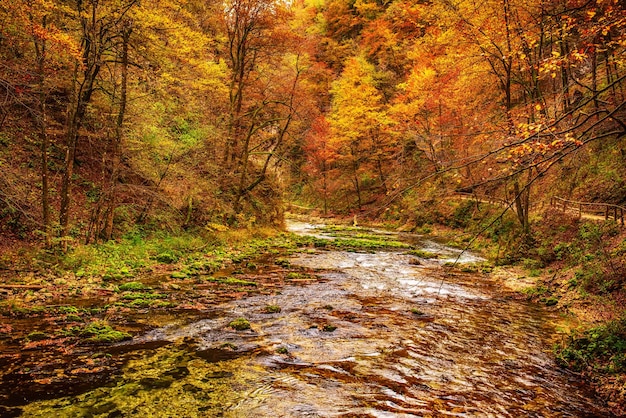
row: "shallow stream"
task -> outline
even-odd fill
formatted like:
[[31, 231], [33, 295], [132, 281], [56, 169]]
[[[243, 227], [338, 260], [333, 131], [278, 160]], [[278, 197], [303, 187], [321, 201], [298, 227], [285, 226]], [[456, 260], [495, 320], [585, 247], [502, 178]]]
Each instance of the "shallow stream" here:
[[[109, 384], [76, 396], [31, 403], [23, 408], [24, 416], [262, 417], [603, 417], [607, 414], [597, 406], [576, 377], [556, 367], [550, 354], [555, 317], [541, 307], [509, 297], [487, 274], [444, 271], [442, 264], [453, 259], [466, 264], [479, 259], [430, 241], [423, 241], [421, 247], [442, 257], [427, 261], [397, 250], [362, 253], [319, 250], [291, 257], [291, 264], [314, 269], [321, 279], [307, 284], [287, 286], [278, 294], [250, 297], [218, 305], [207, 320], [161, 327], [113, 348], [112, 354], [126, 353], [128, 360], [121, 375]], [[230, 321], [243, 316], [251, 322], [251, 330], [236, 331], [228, 327]], [[321, 235], [312, 225], [291, 222], [290, 229], [298, 233]], [[267, 313], [267, 306], [279, 307], [281, 312]]]

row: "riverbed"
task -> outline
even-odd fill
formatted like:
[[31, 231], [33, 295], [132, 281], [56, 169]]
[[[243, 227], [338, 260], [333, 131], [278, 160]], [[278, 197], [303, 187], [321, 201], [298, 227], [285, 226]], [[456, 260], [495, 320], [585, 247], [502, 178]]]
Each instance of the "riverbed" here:
[[[448, 247], [426, 237], [403, 237], [438, 257], [424, 259], [400, 250], [359, 252], [319, 249], [290, 256], [289, 263], [315, 272], [317, 280], [286, 286], [275, 294], [246, 297], [217, 305], [203, 319], [189, 322], [174, 321], [111, 348], [109, 355], [125, 355], [125, 363], [119, 375], [110, 382], [76, 395], [34, 402], [23, 407], [23, 416], [112, 417], [120, 416], [203, 417], [608, 417], [576, 376], [557, 367], [550, 352], [556, 316], [543, 307], [510, 296], [488, 274], [460, 267], [481, 261], [478, 256]], [[288, 226], [293, 232], [334, 239], [313, 225], [294, 221]], [[228, 326], [232, 319], [247, 318], [251, 329], [237, 331]], [[382, 230], [367, 233], [390, 234]]]

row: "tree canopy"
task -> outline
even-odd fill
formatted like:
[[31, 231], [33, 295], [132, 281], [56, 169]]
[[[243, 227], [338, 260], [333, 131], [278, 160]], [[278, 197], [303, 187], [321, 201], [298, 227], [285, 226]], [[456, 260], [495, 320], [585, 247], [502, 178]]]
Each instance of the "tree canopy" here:
[[[526, 229], [534, 189], [572, 196], [590, 193], [570, 175], [578, 163], [624, 150], [626, 14], [622, 3], [615, 0], [585, 1], [581, 0], [409, 1], [332, 0], [285, 2], [266, 0], [201, 1], [151, 0], [17, 0], [0, 5], [0, 163], [6, 170], [0, 188], [4, 232], [59, 241], [109, 239], [137, 224], [162, 228], [202, 226], [212, 222], [244, 225], [280, 221], [285, 198], [317, 206], [325, 212], [380, 214], [393, 208], [399, 210], [410, 200], [428, 204], [434, 192], [467, 191], [504, 199], [516, 211], [521, 226]], [[626, 201], [623, 189], [595, 188], [596, 198], [615, 203]], [[615, 166], [616, 176], [623, 179], [623, 167]]]

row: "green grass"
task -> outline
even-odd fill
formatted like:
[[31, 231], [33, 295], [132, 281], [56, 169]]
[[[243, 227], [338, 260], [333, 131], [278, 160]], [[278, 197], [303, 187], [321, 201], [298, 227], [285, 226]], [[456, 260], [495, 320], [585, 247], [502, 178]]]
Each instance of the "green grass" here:
[[184, 256], [188, 256], [211, 244], [210, 240], [199, 235], [188, 233], [173, 235], [158, 233], [146, 238], [140, 234], [130, 234], [117, 241], [110, 241], [100, 244], [85, 245], [77, 246], [61, 258], [60, 265], [62, 269], [75, 271], [79, 277], [105, 276], [111, 279], [119, 280], [128, 277], [134, 277], [138, 271], [159, 263], [174, 263]]

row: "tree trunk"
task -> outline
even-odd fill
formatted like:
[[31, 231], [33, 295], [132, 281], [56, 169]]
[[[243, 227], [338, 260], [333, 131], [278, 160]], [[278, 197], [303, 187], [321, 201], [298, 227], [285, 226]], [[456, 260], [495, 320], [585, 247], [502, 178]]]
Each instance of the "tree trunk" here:
[[132, 32], [132, 27], [130, 23], [126, 21], [122, 34], [122, 41], [121, 72], [120, 101], [116, 123], [114, 143], [113, 146], [113, 160], [109, 191], [109, 206], [107, 209], [105, 223], [102, 234], [105, 240], [110, 240], [113, 236], [113, 227], [114, 213], [118, 203], [116, 188], [119, 180], [119, 174], [121, 161], [123, 132], [123, 126], [127, 102], [128, 66], [129, 68], [128, 51], [129, 38]]
[[522, 190], [520, 189], [519, 182], [516, 180], [513, 185], [513, 190], [515, 195], [514, 199], [515, 203], [517, 217], [523, 230], [524, 235], [530, 235], [529, 214], [529, 193], [528, 189]]
[[95, 63], [92, 68], [84, 70], [84, 80], [80, 85], [80, 89], [75, 104], [75, 108], [70, 114], [66, 135], [66, 145], [65, 168], [62, 180], [60, 215], [61, 236], [64, 240], [63, 249], [67, 250], [67, 238], [69, 234], [69, 226], [71, 198], [77, 142], [78, 142], [79, 131], [84, 121], [86, 110], [94, 90], [94, 84], [100, 69], [100, 65]]
[[362, 202], [361, 189], [358, 177], [358, 172], [359, 164], [358, 160], [357, 153], [354, 148], [354, 143], [351, 147], [352, 158], [353, 178], [353, 183], [357, 197], [357, 201], [359, 212], [362, 208]]
[[75, 68], [73, 81], [75, 96], [69, 106], [66, 131], [66, 144], [65, 167], [62, 180], [61, 193], [61, 200], [59, 217], [60, 221], [60, 235], [63, 241], [62, 247], [65, 252], [67, 248], [70, 222], [70, 215], [75, 158], [79, 132], [83, 124], [87, 108], [91, 100], [94, 90], [94, 86], [102, 65], [103, 45], [103, 41], [111, 42], [108, 30], [102, 27], [97, 30], [96, 25], [100, 24], [96, 13], [98, 5], [96, 1], [92, 1], [90, 10], [85, 9], [83, 2], [79, 1], [76, 6], [80, 16], [82, 31], [82, 80], [78, 82], [79, 65]]
[[[39, 39], [35, 38], [34, 43], [36, 55], [37, 69], [39, 80], [39, 122], [41, 145], [41, 163], [42, 199], [42, 220], [46, 247], [50, 247], [52, 240], [52, 230], [50, 218], [49, 184], [48, 157], [49, 139], [47, 133], [47, 112], [46, 103], [47, 97], [45, 89], [45, 84], [46, 80], [45, 73], [46, 49], [46, 42], [45, 38]], [[47, 25], [47, 18], [45, 15], [42, 20], [42, 26], [44, 29]]]

